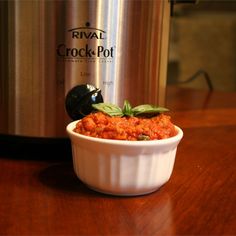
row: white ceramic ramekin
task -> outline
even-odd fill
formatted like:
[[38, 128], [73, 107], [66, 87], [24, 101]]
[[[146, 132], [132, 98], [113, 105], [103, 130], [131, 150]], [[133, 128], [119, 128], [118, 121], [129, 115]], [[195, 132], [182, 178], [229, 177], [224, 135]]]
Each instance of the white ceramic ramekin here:
[[71, 141], [74, 170], [79, 179], [91, 188], [97, 191], [114, 195], [140, 195], [150, 193], [156, 190], [168, 181], [172, 173], [176, 154], [177, 147], [183, 136], [183, 132], [179, 127], [175, 126], [178, 132], [176, 136], [167, 139], [147, 141], [126, 141], [95, 138], [79, 134], [73, 131], [78, 121], [74, 121], [67, 125], [66, 129]]

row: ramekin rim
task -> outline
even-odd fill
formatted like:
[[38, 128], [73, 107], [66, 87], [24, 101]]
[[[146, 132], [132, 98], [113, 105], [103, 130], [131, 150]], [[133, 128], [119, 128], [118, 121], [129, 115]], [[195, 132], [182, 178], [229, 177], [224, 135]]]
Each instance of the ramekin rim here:
[[179, 127], [176, 125], [174, 125], [178, 132], [177, 135], [173, 136], [169, 138], [156, 140], [148, 140], [136, 141], [124, 140], [106, 139], [94, 137], [87, 136], [73, 131], [74, 128], [76, 123], [80, 121], [78, 120], [76, 120], [71, 122], [66, 126], [66, 130], [69, 136], [71, 136], [79, 138], [84, 140], [91, 141], [98, 143], [110, 144], [123, 145], [128, 145], [139, 146], [140, 144], [148, 146], [159, 145], [163, 144], [162, 145], [176, 142], [182, 139], [183, 135], [183, 130]]

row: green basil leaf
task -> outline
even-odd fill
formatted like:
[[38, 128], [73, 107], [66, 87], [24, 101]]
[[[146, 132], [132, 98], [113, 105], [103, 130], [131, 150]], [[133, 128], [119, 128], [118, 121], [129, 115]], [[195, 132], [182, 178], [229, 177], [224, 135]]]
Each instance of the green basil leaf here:
[[132, 111], [135, 117], [136, 116], [142, 114], [156, 114], [164, 112], [169, 111], [167, 108], [156, 106], [148, 104], [142, 104], [144, 105], [140, 105], [133, 108]]
[[133, 108], [132, 108], [130, 103], [126, 100], [124, 102], [123, 109], [116, 105], [108, 103], [104, 103], [92, 104], [92, 107], [96, 109], [97, 110], [109, 115], [110, 116], [136, 116], [141, 115], [149, 117], [163, 112], [169, 111], [167, 108], [156, 106], [148, 104], [140, 105]]
[[129, 116], [133, 116], [132, 108], [130, 103], [126, 100], [124, 102], [123, 111], [122, 109], [123, 115]]
[[92, 104], [93, 108], [95, 108], [97, 110], [107, 114], [110, 116], [123, 116], [123, 113], [121, 108], [120, 107], [113, 104], [105, 103], [98, 103], [96, 104]]

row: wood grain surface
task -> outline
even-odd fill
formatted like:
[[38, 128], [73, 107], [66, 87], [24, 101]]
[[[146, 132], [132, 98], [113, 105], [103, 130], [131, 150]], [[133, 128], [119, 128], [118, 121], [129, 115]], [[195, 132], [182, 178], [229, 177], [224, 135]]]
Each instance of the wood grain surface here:
[[41, 160], [32, 154], [32, 158], [13, 158], [2, 155], [0, 159], [0, 235], [236, 235], [236, 189], [235, 185], [236, 179], [235, 167], [236, 163], [236, 93], [220, 93], [214, 92], [210, 94], [200, 91], [170, 88], [167, 92], [167, 106], [171, 109], [172, 119], [184, 130], [184, 137], [178, 147], [175, 165], [171, 178], [164, 186], [155, 192], [147, 195], [135, 197], [118, 197], [101, 194], [89, 189], [75, 176], [70, 155], [68, 161], [54, 160], [47, 161], [45, 157]]

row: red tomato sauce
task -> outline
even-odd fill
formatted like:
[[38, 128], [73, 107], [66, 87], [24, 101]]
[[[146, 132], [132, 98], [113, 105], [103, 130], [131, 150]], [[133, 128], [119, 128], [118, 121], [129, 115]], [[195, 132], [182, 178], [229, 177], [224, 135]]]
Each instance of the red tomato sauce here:
[[154, 140], [165, 139], [176, 135], [177, 131], [174, 126], [171, 120], [170, 116], [162, 114], [151, 118], [135, 117], [112, 117], [105, 114], [101, 112], [92, 113], [85, 117], [80, 121], [76, 125], [75, 132], [88, 136], [106, 139], [127, 140], [131, 140], [135, 141], [140, 140]]

